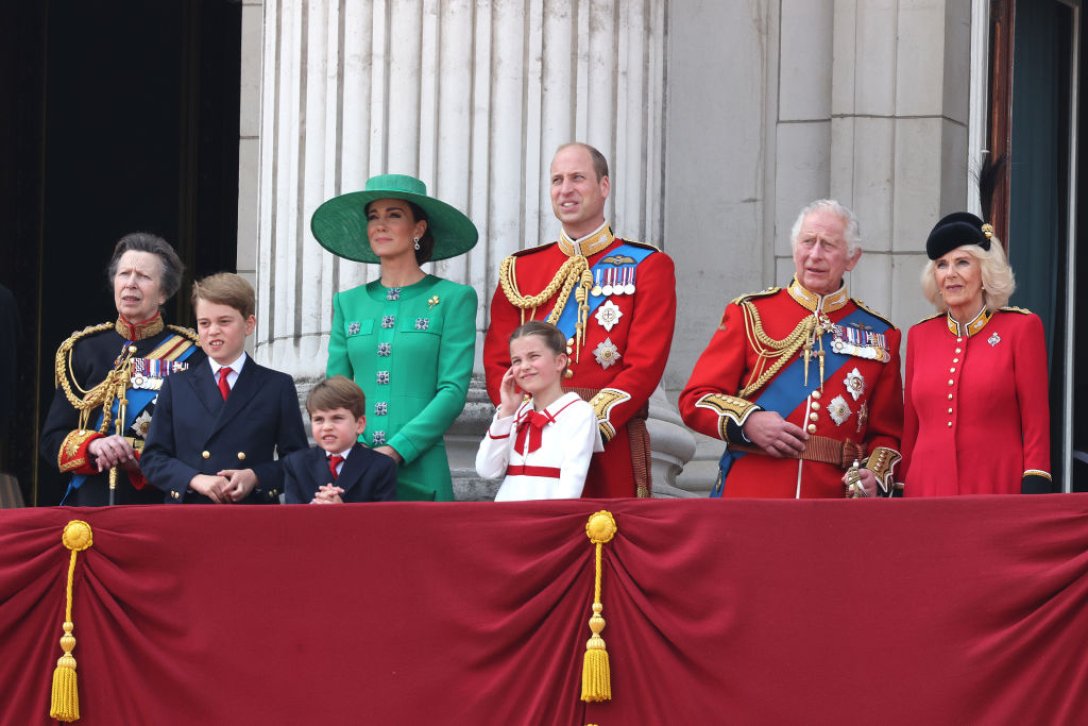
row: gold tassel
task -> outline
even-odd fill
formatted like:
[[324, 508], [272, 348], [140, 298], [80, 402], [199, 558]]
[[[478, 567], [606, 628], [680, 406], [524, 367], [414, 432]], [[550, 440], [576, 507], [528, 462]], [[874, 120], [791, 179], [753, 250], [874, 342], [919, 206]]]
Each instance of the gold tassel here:
[[586, 524], [586, 534], [595, 547], [595, 577], [593, 613], [588, 623], [592, 634], [586, 645], [583, 664], [581, 700], [585, 702], [598, 702], [611, 700], [610, 664], [605, 642], [600, 635], [605, 626], [605, 621], [602, 616], [601, 589], [602, 571], [601, 562], [603, 545], [612, 540], [617, 530], [615, 520], [612, 514], [605, 509], [592, 514]]
[[72, 615], [74, 574], [78, 552], [86, 550], [94, 544], [90, 525], [80, 520], [72, 520], [65, 526], [62, 536], [62, 542], [71, 552], [67, 576], [65, 621], [63, 625], [64, 635], [59, 639], [63, 654], [59, 659], [53, 675], [50, 717], [57, 720], [68, 723], [76, 721], [80, 718], [78, 693], [77, 664], [72, 652], [76, 644], [76, 639], [72, 634], [74, 627]]

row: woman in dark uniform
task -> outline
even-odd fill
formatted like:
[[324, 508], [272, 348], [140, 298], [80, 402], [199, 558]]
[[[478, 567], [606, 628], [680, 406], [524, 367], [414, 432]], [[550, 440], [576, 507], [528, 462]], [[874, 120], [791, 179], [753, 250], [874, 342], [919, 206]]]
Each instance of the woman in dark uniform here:
[[165, 376], [205, 359], [193, 330], [164, 324], [160, 307], [179, 290], [183, 266], [174, 249], [158, 236], [137, 232], [123, 237], [116, 245], [108, 269], [118, 315], [115, 321], [87, 327], [61, 343], [54, 360], [57, 389], [43, 428], [40, 452], [47, 461], [73, 477], [61, 503], [76, 506], [99, 506], [109, 504], [162, 503], [162, 492], [146, 483], [137, 463], [153, 412], [155, 398]]
[[939, 220], [926, 241], [929, 261], [922, 275], [922, 288], [939, 313], [910, 328], [907, 347], [902, 471], [905, 496], [981, 494], [1042, 493], [1051, 490], [1047, 357], [1042, 324], [1038, 316], [1020, 308], [1004, 307], [1016, 285], [1000, 241], [993, 236], [992, 228], [973, 214], [958, 212]]

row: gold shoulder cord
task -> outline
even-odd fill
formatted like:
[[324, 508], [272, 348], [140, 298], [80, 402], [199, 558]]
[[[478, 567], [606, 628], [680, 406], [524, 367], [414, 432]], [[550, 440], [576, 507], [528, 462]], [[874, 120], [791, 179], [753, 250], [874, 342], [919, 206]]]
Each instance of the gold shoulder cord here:
[[170, 324], [165, 327], [190, 340], [194, 343], [199, 344], [199, 336], [191, 329], [186, 327]]
[[[62, 388], [68, 401], [79, 413], [80, 420], [79, 429], [86, 429], [91, 412], [100, 407], [103, 411], [103, 421], [97, 432], [104, 434], [108, 429], [112, 415], [112, 405], [114, 400], [127, 389], [128, 377], [132, 353], [126, 351], [116, 367], [110, 371], [102, 382], [88, 390], [83, 389], [76, 380], [72, 363], [72, 354], [75, 343], [85, 336], [114, 328], [114, 323], [107, 323], [95, 326], [90, 326], [66, 339], [58, 348], [55, 360], [55, 385]], [[78, 389], [79, 396], [72, 388]]]
[[593, 282], [587, 259], [579, 254], [568, 258], [545, 288], [538, 295], [526, 296], [521, 294], [516, 282], [515, 256], [508, 256], [501, 262], [499, 276], [500, 284], [507, 299], [521, 311], [521, 322], [525, 323], [525, 311], [530, 310], [531, 317], [537, 308], [559, 292], [555, 305], [546, 322], [554, 325], [559, 319], [569, 298], [571, 290], [578, 286], [575, 290], [575, 296], [578, 306], [578, 313], [576, 325], [575, 358], [576, 362], [580, 359], [579, 355], [584, 339], [584, 335], [588, 313], [588, 291]]
[[[752, 302], [744, 301], [741, 305], [745, 318], [745, 329], [748, 342], [758, 355], [759, 362], [749, 378], [749, 383], [737, 394], [742, 398], [748, 398], [750, 394], [758, 390], [779, 371], [810, 338], [815, 328], [816, 320], [810, 315], [805, 317], [785, 339], [777, 340], [772, 338], [764, 331], [758, 311]], [[765, 369], [766, 362], [775, 359], [770, 367]]]

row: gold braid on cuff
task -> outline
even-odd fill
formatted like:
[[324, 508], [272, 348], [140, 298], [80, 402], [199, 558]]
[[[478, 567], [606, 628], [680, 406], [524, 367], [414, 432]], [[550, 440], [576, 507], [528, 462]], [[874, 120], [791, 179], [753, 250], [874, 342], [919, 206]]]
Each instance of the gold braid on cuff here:
[[890, 496], [895, 487], [894, 478], [894, 467], [902, 459], [901, 454], [893, 449], [885, 447], [878, 447], [871, 452], [865, 467], [874, 474], [885, 496]]
[[615, 435], [615, 428], [610, 421], [610, 412], [614, 407], [631, 399], [631, 395], [618, 389], [608, 388], [602, 388], [589, 402], [595, 411], [602, 437], [605, 442], [610, 441]]
[[695, 404], [695, 408], [703, 408], [714, 412], [718, 417], [718, 430], [719, 436], [723, 441], [730, 442], [727, 432], [729, 421], [741, 427], [752, 413], [761, 409], [755, 403], [746, 399], [721, 393], [703, 395]]

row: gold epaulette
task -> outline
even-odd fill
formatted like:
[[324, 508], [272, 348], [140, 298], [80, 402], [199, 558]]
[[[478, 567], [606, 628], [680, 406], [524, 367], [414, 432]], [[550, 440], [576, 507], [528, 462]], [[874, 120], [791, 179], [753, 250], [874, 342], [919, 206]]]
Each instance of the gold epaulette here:
[[199, 345], [199, 336], [195, 331], [187, 327], [170, 324], [166, 326], [169, 329], [180, 335], [185, 337], [194, 343]]
[[115, 324], [114, 322], [103, 323], [103, 324], [88, 326], [82, 330], [73, 332], [74, 333], [61, 343], [57, 350], [55, 358], [55, 386], [59, 386], [64, 372], [67, 361], [67, 356], [76, 343], [84, 337], [113, 329]]
[[1004, 312], [1014, 312], [1022, 314], [1032, 314], [1032, 312], [1025, 308], [1014, 306], [1004, 306], [998, 309]]
[[893, 328], [897, 326], [886, 316], [876, 311], [857, 298], [852, 298], [853, 301], [858, 307], [876, 317], [886, 323]]
[[743, 294], [735, 298], [731, 302], [731, 304], [739, 304], [750, 299], [772, 295], [778, 292], [782, 289], [781, 287], [773, 286], [762, 291]]
[[937, 312], [932, 314], [917, 321], [916, 325], [938, 318], [945, 317], [947, 313], [943, 312]]

